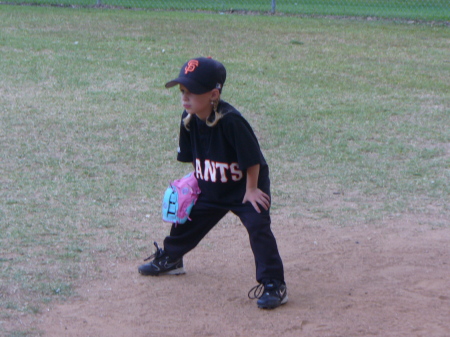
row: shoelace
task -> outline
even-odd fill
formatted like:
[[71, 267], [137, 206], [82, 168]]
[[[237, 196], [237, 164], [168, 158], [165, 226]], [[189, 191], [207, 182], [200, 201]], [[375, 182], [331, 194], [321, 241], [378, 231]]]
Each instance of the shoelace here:
[[261, 283], [250, 289], [250, 290], [248, 293], [248, 297], [251, 299], [259, 299], [262, 295], [264, 291], [264, 287], [265, 288], [263, 283]]
[[143, 260], [146, 261], [147, 261], [154, 258], [158, 258], [162, 256], [163, 254], [163, 250], [160, 248], [159, 247], [156, 241], [155, 240], [154, 245], [156, 248], [156, 249], [155, 253], [154, 253], [145, 259]]

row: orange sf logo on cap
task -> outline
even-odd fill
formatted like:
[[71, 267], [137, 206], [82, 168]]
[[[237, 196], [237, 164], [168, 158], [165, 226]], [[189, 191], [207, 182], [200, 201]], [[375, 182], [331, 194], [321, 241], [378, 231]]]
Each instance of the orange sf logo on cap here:
[[190, 60], [185, 68], [185, 74], [189, 74], [187, 73], [192, 72], [198, 67], [199, 63], [198, 60]]

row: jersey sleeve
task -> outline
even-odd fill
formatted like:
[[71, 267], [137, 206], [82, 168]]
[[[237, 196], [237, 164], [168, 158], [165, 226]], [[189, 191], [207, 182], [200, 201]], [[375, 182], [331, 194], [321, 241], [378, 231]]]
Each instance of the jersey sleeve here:
[[259, 143], [255, 134], [249, 123], [240, 114], [230, 113], [225, 115], [222, 121], [223, 123], [222, 127], [226, 138], [236, 152], [239, 166], [241, 170], [245, 170], [250, 167], [258, 164], [263, 165], [267, 165], [261, 151]]
[[187, 114], [185, 110], [182, 115], [181, 122], [180, 121], [179, 143], [178, 152], [177, 156], [177, 160], [181, 162], [193, 162], [193, 159], [191, 143], [190, 133], [185, 127], [183, 123], [183, 119], [187, 116]]

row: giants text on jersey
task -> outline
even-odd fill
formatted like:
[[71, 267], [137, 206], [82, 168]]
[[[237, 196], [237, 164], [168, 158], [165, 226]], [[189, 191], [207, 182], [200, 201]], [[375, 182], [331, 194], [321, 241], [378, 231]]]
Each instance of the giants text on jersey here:
[[236, 182], [241, 180], [243, 177], [243, 172], [239, 168], [238, 163], [226, 163], [216, 162], [206, 159], [202, 168], [201, 160], [197, 158], [195, 162], [195, 168], [196, 178], [206, 181], [216, 182], [227, 183], [229, 178]]

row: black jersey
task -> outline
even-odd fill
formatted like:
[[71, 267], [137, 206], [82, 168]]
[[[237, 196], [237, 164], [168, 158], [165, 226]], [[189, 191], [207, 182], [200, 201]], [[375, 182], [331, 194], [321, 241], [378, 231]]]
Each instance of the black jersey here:
[[[241, 114], [233, 106], [221, 100], [217, 109], [224, 115], [214, 127], [207, 126], [205, 122], [193, 115], [189, 124], [189, 132], [181, 121], [180, 129], [179, 146], [177, 160], [183, 162], [192, 162], [195, 168], [195, 172], [203, 197], [212, 202], [225, 203], [241, 203], [246, 192], [246, 171], [249, 167], [260, 164], [258, 187], [266, 193], [270, 194], [269, 172], [267, 164], [261, 150], [257, 139], [250, 125]], [[182, 115], [182, 119], [188, 115], [185, 110]]]

